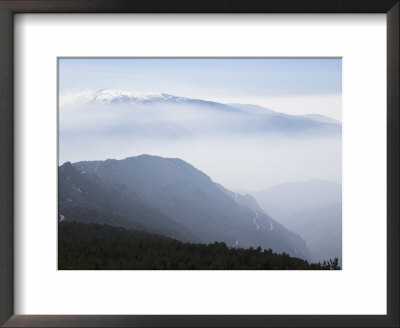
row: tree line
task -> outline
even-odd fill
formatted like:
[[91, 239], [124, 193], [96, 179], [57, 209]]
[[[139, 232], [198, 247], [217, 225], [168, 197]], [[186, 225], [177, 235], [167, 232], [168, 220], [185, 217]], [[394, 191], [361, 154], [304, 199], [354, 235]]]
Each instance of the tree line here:
[[63, 270], [340, 270], [337, 258], [319, 263], [310, 263], [302, 259], [291, 257], [285, 253], [274, 253], [271, 249], [251, 248], [246, 249], [240, 248], [230, 248], [223, 242], [215, 242], [211, 244], [201, 244], [185, 243], [160, 235], [150, 233], [94, 223], [66, 222], [60, 222], [58, 230], [58, 269]]

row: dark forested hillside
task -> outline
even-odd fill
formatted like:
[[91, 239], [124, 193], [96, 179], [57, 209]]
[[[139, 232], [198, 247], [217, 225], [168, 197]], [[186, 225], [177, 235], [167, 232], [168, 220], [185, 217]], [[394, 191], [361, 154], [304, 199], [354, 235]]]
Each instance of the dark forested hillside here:
[[263, 270], [330, 270], [339, 269], [336, 260], [317, 264], [311, 264], [304, 260], [291, 257], [287, 254], [279, 254], [259, 248], [240, 249], [230, 248], [223, 242], [215, 242], [211, 244], [201, 244], [185, 243], [160, 235], [139, 231], [92, 223], [88, 224], [77, 222], [60, 222], [58, 233], [59, 240], [58, 255], [58, 269], [63, 270], [184, 270], [220, 270], [224, 269], [233, 270], [237, 269], [244, 270], [254, 269]]

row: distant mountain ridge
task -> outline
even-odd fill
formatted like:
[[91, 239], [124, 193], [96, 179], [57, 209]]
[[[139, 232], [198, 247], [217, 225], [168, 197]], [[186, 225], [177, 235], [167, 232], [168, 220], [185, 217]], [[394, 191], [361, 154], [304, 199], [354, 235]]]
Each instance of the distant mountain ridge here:
[[[60, 214], [67, 220], [74, 218], [82, 219], [82, 211], [95, 211], [99, 214], [91, 222], [98, 222], [98, 217], [105, 218], [111, 213], [112, 222], [105, 220], [99, 222], [119, 226], [122, 222], [124, 227], [159, 233], [179, 240], [209, 243], [220, 240], [232, 247], [255, 247], [270, 248], [277, 252], [285, 252], [291, 255], [308, 259], [310, 255], [304, 241], [297, 235], [285, 228], [259, 208], [256, 201], [249, 196], [237, 195], [216, 184], [205, 174], [182, 160], [144, 155], [121, 160], [114, 160], [68, 163], [60, 167], [59, 192]], [[110, 197], [111, 205], [106, 202], [105, 197]]]
[[[140, 128], [142, 134], [147, 135], [143, 130], [147, 124], [151, 124], [148, 128], [156, 134], [153, 109], [158, 112], [156, 121], [161, 121], [157, 128], [163, 130], [172, 125], [174, 131], [183, 131], [190, 134], [196, 134], [194, 130], [199, 126], [193, 124], [193, 118], [200, 122], [204, 120], [203, 124], [208, 124], [203, 129], [207, 134], [216, 133], [223, 129], [224, 133], [268, 134], [270, 133], [288, 135], [286, 136], [299, 135], [311, 136], [320, 135], [341, 135], [341, 123], [337, 121], [322, 115], [291, 115], [278, 112], [260, 106], [247, 104], [226, 104], [213, 101], [176, 96], [164, 93], [123, 91], [112, 89], [104, 89], [76, 98], [76, 106], [88, 106], [97, 111], [107, 109], [115, 112], [119, 109], [124, 110], [130, 109], [137, 118], [146, 117], [139, 127], [133, 120], [126, 128], [130, 126], [134, 129]], [[211, 120], [209, 115], [216, 115]], [[154, 119], [148, 121], [149, 115]], [[168, 113], [166, 116], [160, 115]]]
[[169, 94], [157, 92], [136, 92], [124, 91], [113, 89], [103, 89], [81, 99], [85, 102], [90, 103], [110, 105], [110, 104], [145, 105], [191, 105], [216, 108], [228, 110], [236, 112], [234, 108], [224, 104], [212, 101], [176, 96]]
[[[341, 202], [342, 200], [342, 185], [331, 181], [314, 179], [314, 180], [295, 182], [284, 183], [273, 186], [261, 191], [249, 193], [256, 198], [261, 207], [273, 216], [282, 218], [306, 209], [317, 206], [324, 206]], [[285, 221], [281, 221], [286, 223], [290, 223]]]
[[342, 185], [334, 182], [322, 180], [312, 180], [309, 181], [279, 184], [259, 192], [252, 192], [251, 195], [256, 198], [262, 208], [279, 222], [289, 229], [300, 235], [306, 242], [313, 256], [313, 261], [322, 261], [334, 257], [338, 257], [340, 265], [342, 260]]

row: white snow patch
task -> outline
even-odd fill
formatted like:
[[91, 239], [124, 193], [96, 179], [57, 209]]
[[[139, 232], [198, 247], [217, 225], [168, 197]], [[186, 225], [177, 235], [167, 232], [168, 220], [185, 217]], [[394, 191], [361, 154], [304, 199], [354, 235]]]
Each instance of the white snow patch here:
[[79, 102], [78, 103], [100, 102], [104, 104], [117, 103], [140, 103], [158, 101], [169, 101], [177, 103], [183, 103], [191, 99], [188, 98], [175, 96], [159, 92], [139, 92], [125, 91], [113, 89], [104, 89], [96, 92], [88, 91], [74, 95], [70, 93], [60, 95], [62, 105], [67, 104]]
[[260, 228], [260, 227], [256, 221], [259, 217], [258, 213], [256, 212], [255, 211], [256, 216], [254, 217], [253, 222], [256, 226], [256, 230], [259, 230]]
[[270, 226], [270, 230], [271, 232], [274, 228], [274, 227], [271, 221], [269, 221]]

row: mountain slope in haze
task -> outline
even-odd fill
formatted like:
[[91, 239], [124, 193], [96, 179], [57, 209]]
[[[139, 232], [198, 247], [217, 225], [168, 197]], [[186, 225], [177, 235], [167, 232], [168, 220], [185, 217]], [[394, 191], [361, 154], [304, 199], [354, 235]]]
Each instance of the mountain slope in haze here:
[[332, 118], [319, 114], [305, 114], [301, 116], [303, 117], [310, 118], [314, 120], [315, 121], [326, 123], [332, 123], [341, 125], [341, 122]]
[[338, 203], [319, 208], [311, 208], [301, 211], [292, 216], [298, 220], [289, 227], [307, 241], [307, 245], [312, 255], [312, 261], [322, 261], [338, 257], [340, 266], [342, 263], [342, 203]]
[[317, 207], [317, 208], [341, 202], [342, 200], [342, 188], [341, 184], [329, 181], [321, 180], [311, 180], [311, 181], [287, 183], [279, 184], [258, 192], [252, 192], [250, 193], [257, 201], [260, 206], [269, 213], [272, 217], [279, 218], [280, 222], [291, 225], [290, 219], [290, 215], [297, 212], [311, 208]]
[[252, 122], [250, 127], [255, 131], [264, 131], [275, 132], [289, 136], [294, 135], [301, 135], [304, 133], [309, 136], [321, 134], [332, 135], [340, 135], [341, 131], [341, 122], [319, 114], [291, 115], [274, 111], [260, 106], [248, 104], [230, 104], [228, 105], [240, 110], [245, 113], [249, 114], [257, 120]]
[[255, 198], [263, 209], [286, 227], [301, 236], [306, 242], [313, 256], [313, 261], [320, 261], [327, 260], [334, 257], [338, 257], [341, 265], [342, 253], [342, 185], [333, 182], [321, 180], [313, 180], [304, 182], [288, 183], [277, 185], [260, 192], [251, 193]]
[[[299, 250], [304, 253], [304, 252], [307, 247], [304, 242], [299, 236], [299, 235], [288, 229], [269, 216], [258, 204], [256, 200], [252, 196], [247, 194], [243, 195], [231, 191], [225, 188], [222, 185], [218, 184], [216, 185], [222, 190], [238, 204], [242, 211], [247, 210], [253, 213], [253, 222], [257, 230], [263, 229], [266, 235], [267, 234], [270, 239], [284, 240], [287, 244], [291, 245], [295, 245], [298, 247], [294, 247], [294, 252], [295, 256], [299, 256]], [[308, 252], [306, 258], [311, 258]]]
[[165, 235], [185, 241], [199, 241], [199, 238], [170, 218], [164, 215], [159, 211], [146, 204], [136, 195], [126, 191], [123, 185], [108, 182], [84, 171], [79, 171], [68, 162], [59, 167], [58, 184], [58, 208], [60, 221], [71, 221], [76, 220], [82, 222], [93, 222], [118, 226], [130, 229], [142, 230]]
[[270, 248], [277, 252], [285, 252], [291, 255], [304, 258], [309, 258], [309, 252], [303, 240], [298, 236], [285, 228], [262, 211], [258, 212], [247, 203], [238, 202], [218, 186], [205, 174], [182, 160], [145, 155], [119, 160], [114, 160], [82, 162], [72, 164], [76, 170], [95, 177], [109, 184], [123, 186], [124, 190], [152, 208], [158, 211], [195, 235], [204, 243], [211, 243], [215, 241], [222, 241], [229, 245], [237, 247], [261, 247], [266, 249]]

